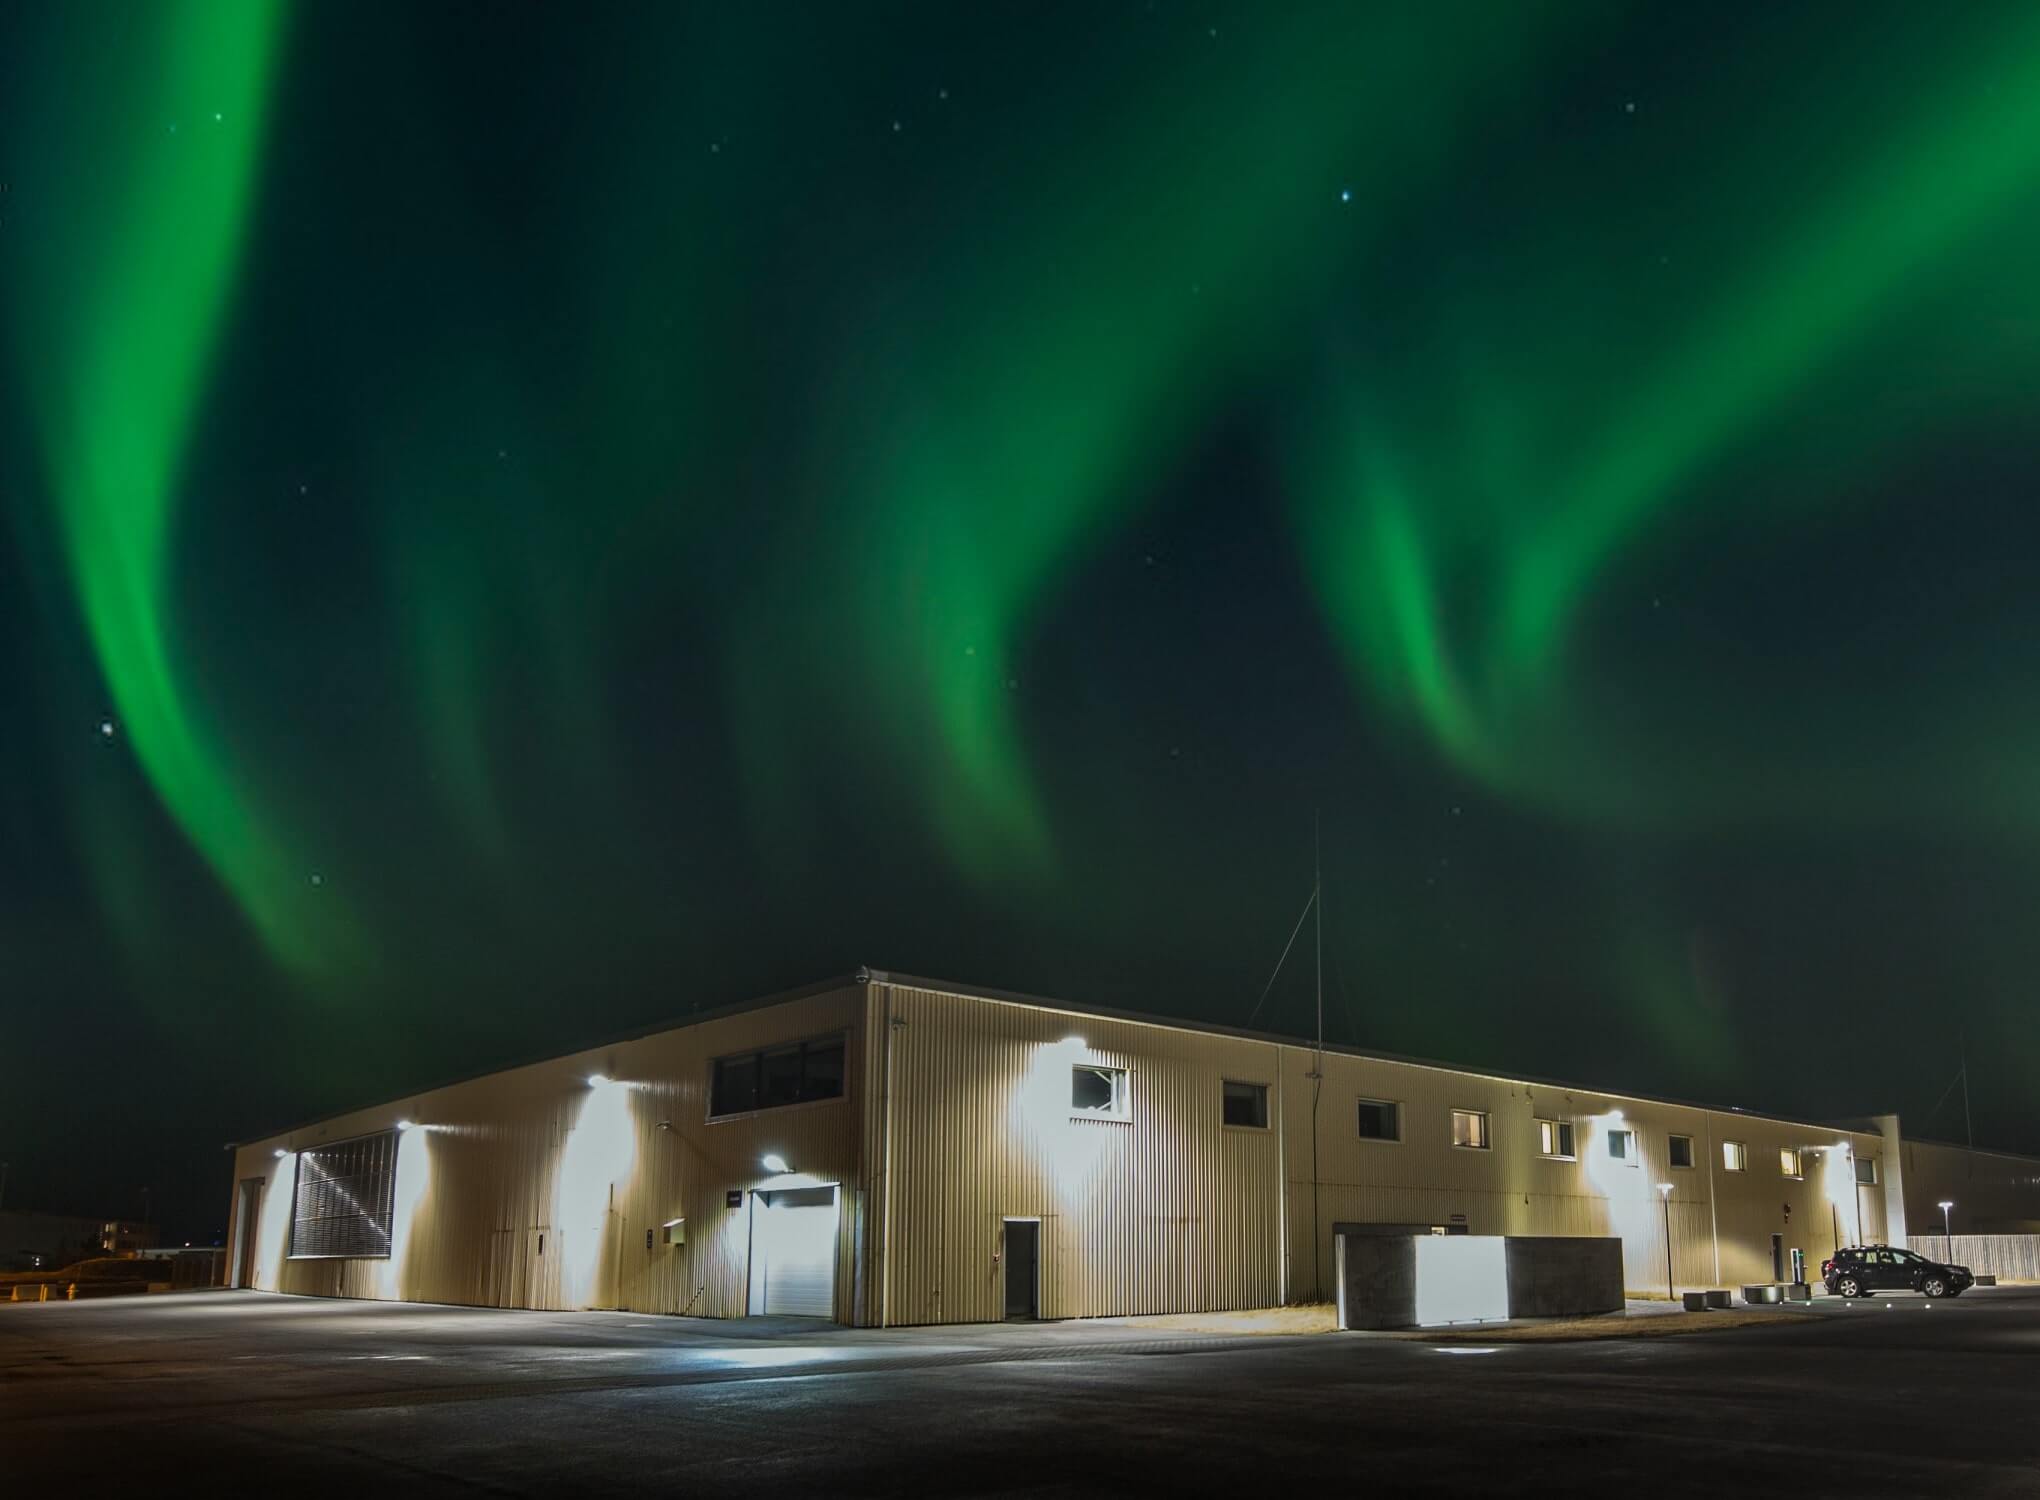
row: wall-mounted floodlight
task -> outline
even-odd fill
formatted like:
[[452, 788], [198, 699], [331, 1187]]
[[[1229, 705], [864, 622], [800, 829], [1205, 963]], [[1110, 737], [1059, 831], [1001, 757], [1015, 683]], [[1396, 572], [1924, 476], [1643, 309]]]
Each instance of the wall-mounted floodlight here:
[[605, 1075], [598, 1073], [588, 1075], [587, 1082], [590, 1087], [600, 1087], [605, 1085], [610, 1081]]
[[781, 1156], [775, 1153], [767, 1153], [761, 1159], [761, 1165], [769, 1172], [776, 1174], [786, 1174], [791, 1170], [786, 1160]]
[[1071, 1035], [1065, 1037], [1062, 1042], [1062, 1046], [1078, 1049], [1084, 1048], [1085, 1042], [1081, 1036]]
[[1673, 1184], [1669, 1183], [1660, 1183], [1656, 1185], [1658, 1191], [1668, 1199], [1673, 1190]]
[[274, 1150], [273, 1154], [276, 1159], [281, 1159], [285, 1157], [289, 1154], [287, 1150], [282, 1148], [278, 1148]]
[[1610, 1122], [1618, 1124], [1622, 1122], [1624, 1118], [1624, 1111], [1620, 1108], [1614, 1108], [1609, 1111], [1606, 1117]]
[[399, 1119], [395, 1125], [395, 1129], [400, 1132], [404, 1132], [414, 1128], [414, 1122], [408, 1119]]

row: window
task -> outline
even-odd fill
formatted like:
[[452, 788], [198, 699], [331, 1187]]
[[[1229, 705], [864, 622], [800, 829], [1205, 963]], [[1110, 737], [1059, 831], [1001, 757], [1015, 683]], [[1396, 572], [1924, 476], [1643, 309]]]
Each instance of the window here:
[[1730, 1172], [1741, 1172], [1746, 1170], [1747, 1162], [1747, 1154], [1746, 1145], [1742, 1142], [1725, 1140], [1722, 1144], [1722, 1153], [1723, 1169]]
[[1454, 1146], [1470, 1149], [1489, 1150], [1489, 1117], [1487, 1113], [1463, 1110], [1452, 1110], [1452, 1142]]
[[1780, 1169], [1782, 1177], [1798, 1179], [1803, 1176], [1800, 1151], [1793, 1148], [1780, 1148]]
[[1574, 1140], [1574, 1127], [1571, 1121], [1540, 1119], [1536, 1121], [1538, 1129], [1540, 1154], [1545, 1156], [1570, 1159], [1575, 1157]]
[[1877, 1181], [1876, 1159], [1857, 1156], [1855, 1160], [1855, 1181], [1861, 1185], [1875, 1185]]
[[716, 1117], [843, 1097], [845, 1071], [843, 1037], [839, 1034], [717, 1059], [712, 1066], [710, 1117]]
[[293, 1200], [289, 1257], [294, 1258], [389, 1258], [394, 1202], [394, 1177], [398, 1135], [392, 1130], [299, 1152]]
[[1268, 1126], [1267, 1085], [1256, 1083], [1225, 1081], [1223, 1085], [1223, 1120], [1225, 1125], [1264, 1130]]
[[1669, 1135], [1668, 1140], [1669, 1163], [1672, 1168], [1691, 1169], [1694, 1165], [1693, 1137], [1683, 1135]]
[[1124, 1120], [1128, 1117], [1127, 1073], [1125, 1069], [1087, 1064], [1073, 1066], [1070, 1111], [1077, 1116]]
[[1399, 1104], [1392, 1101], [1361, 1099], [1358, 1103], [1358, 1135], [1363, 1139], [1395, 1142], [1400, 1140]]
[[1609, 1157], [1632, 1167], [1641, 1165], [1634, 1131], [1626, 1128], [1609, 1129], [1606, 1135], [1607, 1151]]

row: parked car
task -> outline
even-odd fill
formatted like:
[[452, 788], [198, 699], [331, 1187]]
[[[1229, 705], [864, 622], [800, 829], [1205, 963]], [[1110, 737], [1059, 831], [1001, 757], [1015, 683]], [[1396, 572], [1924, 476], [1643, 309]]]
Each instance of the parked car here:
[[1859, 1297], [1890, 1290], [1913, 1290], [1929, 1297], [1954, 1297], [1972, 1285], [1975, 1279], [1968, 1268], [1931, 1261], [1910, 1250], [1885, 1246], [1841, 1248], [1833, 1258], [1821, 1262], [1822, 1279], [1829, 1294], [1845, 1297]]

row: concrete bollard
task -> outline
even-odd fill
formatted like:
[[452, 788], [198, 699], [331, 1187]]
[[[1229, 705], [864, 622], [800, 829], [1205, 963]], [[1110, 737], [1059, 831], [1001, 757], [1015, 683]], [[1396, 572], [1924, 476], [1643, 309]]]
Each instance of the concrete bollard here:
[[1995, 1286], [1998, 1278], [1993, 1274], [1979, 1274], [1974, 1277], [1974, 1286]]
[[1742, 1296], [1746, 1305], [1760, 1305], [1779, 1304], [1782, 1299], [1780, 1286], [1776, 1284], [1745, 1285], [1742, 1289]]
[[1788, 1283], [1784, 1288], [1784, 1300], [1788, 1302], [1810, 1302], [1812, 1298], [1812, 1289], [1809, 1283]]
[[1709, 1305], [1706, 1293], [1701, 1291], [1687, 1291], [1682, 1294], [1682, 1302], [1684, 1310], [1688, 1312], [1696, 1312], [1705, 1311]]
[[1714, 1310], [1726, 1310], [1732, 1306], [1731, 1295], [1727, 1289], [1713, 1289], [1703, 1292], [1707, 1308]]

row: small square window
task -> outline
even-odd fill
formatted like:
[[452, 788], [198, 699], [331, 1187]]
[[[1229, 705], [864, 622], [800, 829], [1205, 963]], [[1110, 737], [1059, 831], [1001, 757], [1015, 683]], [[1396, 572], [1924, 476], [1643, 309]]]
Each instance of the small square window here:
[[1694, 1142], [1692, 1136], [1680, 1135], [1670, 1135], [1668, 1139], [1669, 1165], [1673, 1168], [1691, 1169], [1694, 1165]]
[[1626, 1128], [1608, 1130], [1606, 1138], [1608, 1156], [1633, 1168], [1641, 1164], [1634, 1131]]
[[1855, 1181], [1861, 1185], [1875, 1185], [1877, 1181], [1877, 1169], [1875, 1159], [1858, 1156], [1855, 1160]]
[[1731, 1172], [1741, 1172], [1747, 1169], [1747, 1149], [1744, 1142], [1725, 1140], [1722, 1144], [1723, 1170]]
[[1452, 1144], [1457, 1147], [1485, 1150], [1489, 1148], [1489, 1115], [1483, 1111], [1453, 1110], [1452, 1115]]
[[1780, 1148], [1780, 1168], [1783, 1178], [1798, 1179], [1803, 1176], [1801, 1154], [1796, 1148]]
[[1392, 1101], [1363, 1099], [1358, 1102], [1358, 1134], [1363, 1140], [1400, 1141], [1399, 1105]]
[[1571, 1159], [1575, 1157], [1573, 1122], [1541, 1119], [1536, 1122], [1538, 1127], [1540, 1154], [1549, 1157]]
[[1127, 1074], [1125, 1069], [1094, 1065], [1075, 1065], [1072, 1072], [1071, 1111], [1074, 1116], [1123, 1120], [1128, 1118]]
[[1256, 1083], [1225, 1081], [1223, 1085], [1223, 1122], [1229, 1126], [1264, 1129], [1268, 1126], [1267, 1085]]

